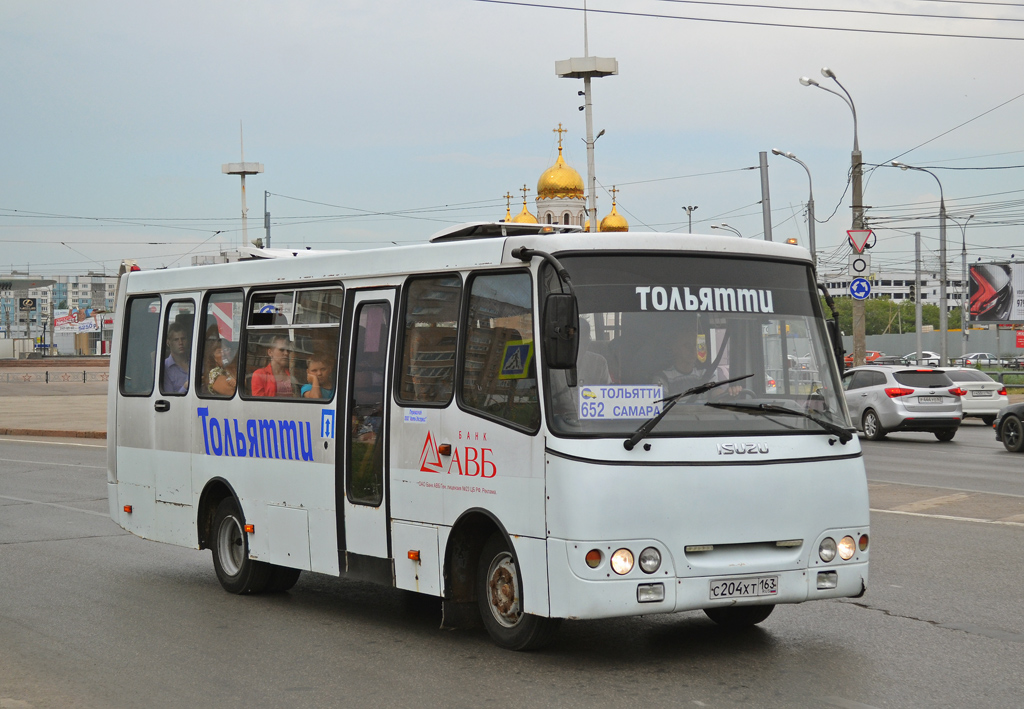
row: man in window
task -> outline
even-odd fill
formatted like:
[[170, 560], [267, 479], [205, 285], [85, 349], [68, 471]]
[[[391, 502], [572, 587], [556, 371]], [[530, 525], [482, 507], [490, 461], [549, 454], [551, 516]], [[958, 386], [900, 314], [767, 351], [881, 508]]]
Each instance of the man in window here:
[[168, 329], [166, 345], [169, 355], [164, 361], [163, 390], [168, 393], [187, 393], [189, 382], [189, 366], [191, 350], [189, 330], [184, 323], [176, 321], [171, 324]]

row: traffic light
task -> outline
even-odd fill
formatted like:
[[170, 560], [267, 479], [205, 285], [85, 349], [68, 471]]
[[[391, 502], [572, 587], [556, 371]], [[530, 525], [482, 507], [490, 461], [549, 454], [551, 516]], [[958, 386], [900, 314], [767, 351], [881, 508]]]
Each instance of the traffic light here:
[[909, 287], [909, 295], [908, 300], [915, 303], [916, 295], [916, 286], [912, 284]]

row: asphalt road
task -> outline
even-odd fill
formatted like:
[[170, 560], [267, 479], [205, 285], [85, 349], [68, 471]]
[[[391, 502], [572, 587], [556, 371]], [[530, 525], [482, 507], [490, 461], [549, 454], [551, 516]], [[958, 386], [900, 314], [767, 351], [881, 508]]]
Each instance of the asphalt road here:
[[878, 443], [864, 442], [870, 475], [883, 490], [898, 490], [922, 511], [881, 510], [872, 514], [872, 580], [865, 598], [780, 607], [761, 627], [738, 635], [723, 632], [700, 613], [565, 623], [555, 644], [540, 653], [510, 653], [494, 647], [482, 631], [440, 631], [437, 603], [415, 601], [409, 594], [353, 581], [306, 574], [289, 594], [237, 598], [220, 590], [208, 553], [144, 541], [121, 531], [106, 515], [105, 450], [94, 443], [0, 440], [0, 707], [319, 707], [323, 706], [466, 707], [620, 707], [1019, 707], [1024, 683], [1024, 563], [1021, 559], [1024, 525], [997, 521], [986, 510], [1018, 493], [976, 496], [977, 521], [963, 521], [923, 504], [967, 490], [1021, 489], [1011, 472], [1024, 462], [965, 430], [950, 444], [906, 434]]

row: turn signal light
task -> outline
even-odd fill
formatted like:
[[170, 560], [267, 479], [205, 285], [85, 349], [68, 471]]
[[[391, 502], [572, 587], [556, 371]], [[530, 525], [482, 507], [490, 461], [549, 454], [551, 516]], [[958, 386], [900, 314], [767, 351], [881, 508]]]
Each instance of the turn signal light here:
[[967, 391], [960, 387], [956, 387], [949, 389], [949, 393], [958, 396], [965, 396], [967, 393]]
[[440, 455], [445, 456], [450, 456], [452, 453], [452, 448], [451, 444], [442, 444], [438, 446], [438, 451]]
[[585, 557], [585, 561], [590, 568], [597, 568], [601, 563], [602, 559], [602, 555], [600, 551], [596, 549], [588, 551]]
[[249, 534], [253, 534], [254, 532], [254, 525], [250, 524], [246, 524], [245, 526], [244, 524], [244, 529], [245, 533]]
[[891, 398], [896, 398], [913, 394], [914, 390], [910, 388], [902, 387], [889, 387], [884, 390], [887, 395]]
[[409, 559], [416, 562], [420, 562], [420, 550], [409, 550], [407, 555]]
[[862, 552], [867, 550], [869, 543], [869, 536], [865, 534], [860, 536], [859, 543], [859, 548]]
[[123, 509], [125, 513], [131, 514], [133, 509], [132, 505], [124, 505]]

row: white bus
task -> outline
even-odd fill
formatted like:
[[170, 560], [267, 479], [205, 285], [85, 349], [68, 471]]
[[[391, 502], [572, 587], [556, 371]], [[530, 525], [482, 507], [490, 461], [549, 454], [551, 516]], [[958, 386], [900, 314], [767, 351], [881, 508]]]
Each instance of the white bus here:
[[121, 527], [143, 538], [211, 551], [216, 573], [225, 590], [239, 594], [287, 590], [304, 571], [363, 579], [441, 598], [446, 628], [482, 623], [497, 644], [514, 650], [538, 647], [550, 638], [561, 620], [703, 610], [720, 625], [747, 626], [763, 621], [777, 604], [862, 595], [868, 578], [869, 505], [863, 457], [842, 397], [834, 321], [825, 321], [808, 253], [796, 246], [723, 237], [645, 233], [581, 233], [578, 228], [496, 223], [454, 227], [421, 245], [362, 251], [280, 252], [230, 264], [127, 273], [120, 279], [108, 417], [108, 485], [111, 516]]

